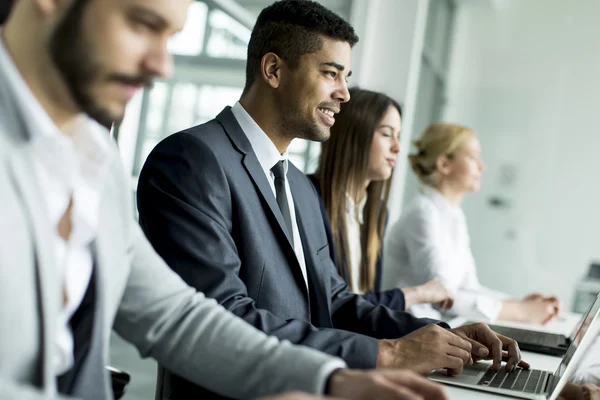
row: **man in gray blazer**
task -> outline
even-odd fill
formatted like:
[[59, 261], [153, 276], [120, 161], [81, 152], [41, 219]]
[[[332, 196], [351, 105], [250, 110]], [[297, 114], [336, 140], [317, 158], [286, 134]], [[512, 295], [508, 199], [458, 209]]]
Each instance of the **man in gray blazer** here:
[[[142, 170], [138, 186], [138, 204], [141, 225], [153, 245], [166, 262], [190, 284], [266, 333], [343, 358], [351, 368], [410, 368], [422, 374], [437, 368], [448, 368], [457, 373], [474, 358], [493, 355], [496, 367], [500, 365], [503, 346], [508, 352], [507, 369], [519, 364], [520, 354], [515, 341], [494, 333], [484, 324], [448, 330], [430, 320], [417, 319], [409, 314], [373, 304], [349, 290], [330, 257], [330, 247], [317, 193], [308, 178], [287, 159], [287, 148], [294, 138], [325, 141], [341, 104], [349, 100], [347, 80], [351, 72], [351, 48], [358, 40], [352, 26], [316, 1], [290, 0], [274, 3], [262, 11], [253, 29], [248, 48], [245, 88], [240, 101], [224, 110], [213, 120], [166, 137], [150, 154]], [[167, 385], [184, 400], [192, 389], [199, 396], [206, 393], [185, 380], [164, 372]]]
[[167, 39], [184, 24], [189, 0], [75, 0], [67, 1], [19, 0], [8, 21], [0, 30], [0, 222], [0, 399], [79, 398], [89, 400], [111, 399], [105, 367], [111, 328], [136, 346], [142, 355], [153, 357], [179, 374], [225, 396], [244, 398], [296, 390], [366, 399], [365, 390], [402, 399], [415, 399], [417, 391], [436, 399], [445, 398], [439, 388], [406, 372], [373, 373], [347, 371], [343, 361], [307, 348], [296, 347], [258, 331], [184, 283], [153, 250], [136, 223], [131, 209], [129, 180], [122, 168], [119, 154], [104, 125], [122, 118], [126, 104], [135, 91], [157, 76], [167, 77], [173, 60], [166, 50]]

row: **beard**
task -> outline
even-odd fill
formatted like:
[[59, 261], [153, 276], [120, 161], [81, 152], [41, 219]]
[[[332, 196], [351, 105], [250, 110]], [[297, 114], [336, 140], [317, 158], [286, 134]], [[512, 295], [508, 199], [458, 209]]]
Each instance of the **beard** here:
[[277, 104], [281, 105], [279, 119], [279, 131], [284, 133], [288, 136], [290, 140], [296, 138], [319, 142], [323, 142], [329, 139], [330, 135], [330, 129], [318, 123], [313, 114], [307, 117], [306, 112], [305, 101], [297, 96], [299, 92], [302, 93], [302, 87], [295, 87], [299, 84], [294, 85], [294, 81], [285, 81], [277, 95]]
[[135, 84], [142, 86], [150, 86], [153, 76], [145, 74], [134, 77], [121, 74], [106, 74], [103, 70], [102, 61], [96, 51], [93, 43], [86, 35], [83, 25], [83, 18], [88, 0], [77, 0], [66, 13], [64, 17], [58, 24], [50, 39], [49, 46], [50, 56], [64, 81], [71, 96], [80, 110], [102, 125], [108, 128], [115, 122], [121, 122], [124, 116], [125, 107], [119, 111], [112, 111], [93, 95], [91, 86], [95, 83], [115, 81], [120, 83]]
[[314, 118], [308, 119], [305, 115], [305, 110], [302, 103], [287, 100], [279, 103], [283, 105], [280, 120], [280, 132], [289, 132], [291, 139], [296, 138], [319, 142], [323, 142], [329, 139], [330, 135], [330, 128], [320, 125]]

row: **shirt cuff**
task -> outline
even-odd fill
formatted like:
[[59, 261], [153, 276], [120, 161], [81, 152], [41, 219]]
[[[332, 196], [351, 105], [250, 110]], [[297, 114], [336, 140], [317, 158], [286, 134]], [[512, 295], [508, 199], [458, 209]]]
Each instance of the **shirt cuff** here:
[[347, 369], [347, 364], [340, 359], [334, 359], [329, 361], [322, 366], [319, 371], [316, 379], [317, 385], [315, 392], [317, 394], [327, 394], [326, 390], [328, 387], [328, 381], [331, 375], [335, 372], [342, 369]]
[[476, 300], [475, 304], [476, 310], [481, 315], [487, 320], [491, 322], [496, 321], [498, 317], [502, 307], [502, 301], [491, 297], [479, 296]]

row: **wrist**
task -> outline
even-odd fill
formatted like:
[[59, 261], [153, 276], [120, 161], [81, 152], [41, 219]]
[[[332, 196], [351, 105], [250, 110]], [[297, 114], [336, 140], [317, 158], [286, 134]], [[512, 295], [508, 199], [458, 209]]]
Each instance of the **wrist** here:
[[502, 304], [498, 318], [502, 320], [524, 321], [526, 319], [525, 314], [524, 306], [524, 302], [519, 300], [503, 300]]
[[333, 370], [329, 376], [328, 376], [324, 391], [324, 395], [329, 395], [334, 394], [335, 390], [334, 389], [337, 385], [340, 378], [340, 373], [345, 370], [341, 368], [340, 368]]
[[405, 309], [409, 309], [412, 305], [422, 303], [422, 292], [420, 286], [412, 286], [414, 287], [402, 288], [401, 291], [403, 292], [405, 301]]
[[389, 368], [393, 366], [393, 362], [394, 358], [393, 356], [394, 352], [394, 346], [390, 340], [378, 340], [378, 351], [376, 368]]

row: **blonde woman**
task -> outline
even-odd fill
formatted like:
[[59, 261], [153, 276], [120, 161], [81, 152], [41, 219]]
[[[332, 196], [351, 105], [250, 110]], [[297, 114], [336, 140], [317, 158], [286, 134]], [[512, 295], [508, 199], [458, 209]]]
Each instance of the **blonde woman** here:
[[[559, 310], [559, 302], [555, 297], [532, 293], [521, 300], [511, 299], [507, 295], [482, 286], [477, 277], [475, 262], [472, 255], [466, 221], [461, 206], [463, 198], [467, 193], [479, 190], [481, 177], [484, 169], [479, 141], [472, 130], [460, 125], [445, 123], [436, 123], [429, 126], [414, 143], [417, 149], [416, 153], [409, 156], [412, 169], [422, 184], [420, 192], [406, 208], [398, 222], [390, 227], [385, 257], [385, 269], [400, 271], [401, 278], [399, 285], [410, 286], [422, 284], [437, 277], [454, 295], [454, 304], [446, 313], [489, 321], [506, 320], [540, 323], [546, 323], [556, 316]], [[441, 318], [439, 310], [426, 303], [410, 308], [414, 315]]]

